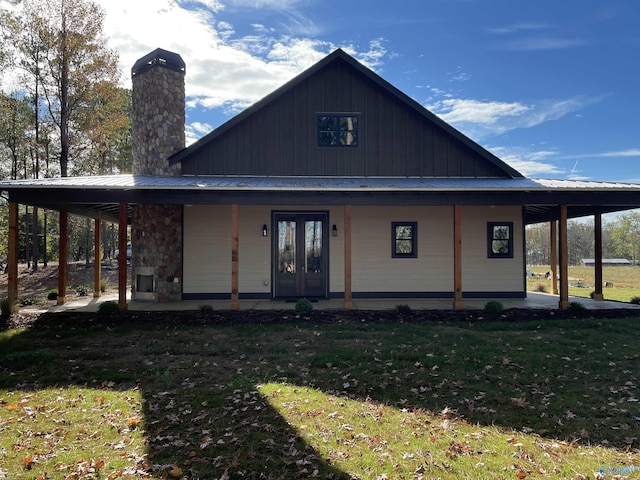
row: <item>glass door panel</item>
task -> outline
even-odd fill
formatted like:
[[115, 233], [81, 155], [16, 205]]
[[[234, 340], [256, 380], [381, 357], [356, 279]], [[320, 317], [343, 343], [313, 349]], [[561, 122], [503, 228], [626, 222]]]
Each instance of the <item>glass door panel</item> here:
[[281, 273], [287, 273], [296, 274], [296, 221], [278, 221], [278, 271]]
[[273, 249], [274, 253], [274, 296], [278, 298], [324, 298], [327, 294], [327, 259], [325, 247], [327, 240], [327, 214], [307, 213], [301, 213], [274, 214], [274, 221], [275, 232]]
[[305, 273], [321, 273], [323, 269], [322, 265], [323, 221], [305, 221]]

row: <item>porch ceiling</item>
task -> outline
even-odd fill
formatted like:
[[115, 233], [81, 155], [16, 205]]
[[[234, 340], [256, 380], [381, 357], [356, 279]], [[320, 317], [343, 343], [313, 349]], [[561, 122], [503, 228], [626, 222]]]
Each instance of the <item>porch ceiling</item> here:
[[55, 210], [66, 210], [72, 213], [95, 218], [100, 211], [105, 220], [118, 221], [119, 203], [134, 204], [217, 204], [344, 205], [372, 205], [379, 204], [405, 206], [426, 205], [523, 205], [526, 224], [558, 219], [558, 205], [567, 204], [569, 218], [640, 208], [640, 185], [634, 184], [556, 180], [514, 179], [370, 177], [265, 177], [173, 176], [162, 177], [131, 175], [110, 176], [72, 177], [0, 182], [0, 191], [7, 192], [9, 201]]

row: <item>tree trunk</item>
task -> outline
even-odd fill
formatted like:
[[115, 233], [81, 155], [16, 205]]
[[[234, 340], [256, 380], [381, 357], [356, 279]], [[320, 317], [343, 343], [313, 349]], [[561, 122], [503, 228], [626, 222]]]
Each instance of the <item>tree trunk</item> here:
[[33, 206], [32, 225], [32, 244], [33, 252], [32, 256], [33, 260], [33, 271], [38, 271], [39, 249], [39, 234], [38, 230], [39, 225], [38, 218], [38, 208]]
[[90, 267], [92, 254], [91, 236], [92, 231], [91, 226], [91, 218], [86, 217], [86, 222], [85, 227], [86, 231], [85, 238], [85, 266]]

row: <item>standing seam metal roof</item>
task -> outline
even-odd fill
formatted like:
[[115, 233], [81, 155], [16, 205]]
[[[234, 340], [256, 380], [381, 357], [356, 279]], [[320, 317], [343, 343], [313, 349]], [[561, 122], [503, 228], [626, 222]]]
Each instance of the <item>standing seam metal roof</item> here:
[[617, 190], [640, 190], [640, 184], [608, 182], [515, 178], [444, 178], [422, 177], [268, 177], [246, 176], [186, 176], [111, 175], [107, 176], [92, 176], [0, 181], [0, 190], [24, 189], [33, 188], [113, 189], [118, 190], [145, 189], [212, 190], [252, 190], [275, 191], [293, 190], [304, 191], [308, 190], [329, 191], [440, 191], [513, 191], [552, 190], [556, 191], [575, 190], [581, 191], [590, 190], [598, 191]]

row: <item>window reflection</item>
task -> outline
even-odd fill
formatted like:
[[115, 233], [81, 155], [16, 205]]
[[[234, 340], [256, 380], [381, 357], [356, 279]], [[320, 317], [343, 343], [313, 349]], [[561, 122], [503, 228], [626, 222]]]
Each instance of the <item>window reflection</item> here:
[[322, 269], [322, 221], [305, 221], [305, 273], [320, 273]]
[[392, 222], [392, 238], [393, 242], [392, 251], [392, 257], [397, 258], [401, 257], [412, 258], [417, 257], [417, 222]]
[[319, 146], [341, 146], [356, 147], [358, 144], [358, 123], [359, 117], [356, 115], [320, 115], [317, 117], [318, 139]]
[[296, 235], [296, 221], [278, 221], [278, 248], [279, 252], [278, 259], [278, 269], [280, 273], [296, 273], [296, 245], [295, 241]]

